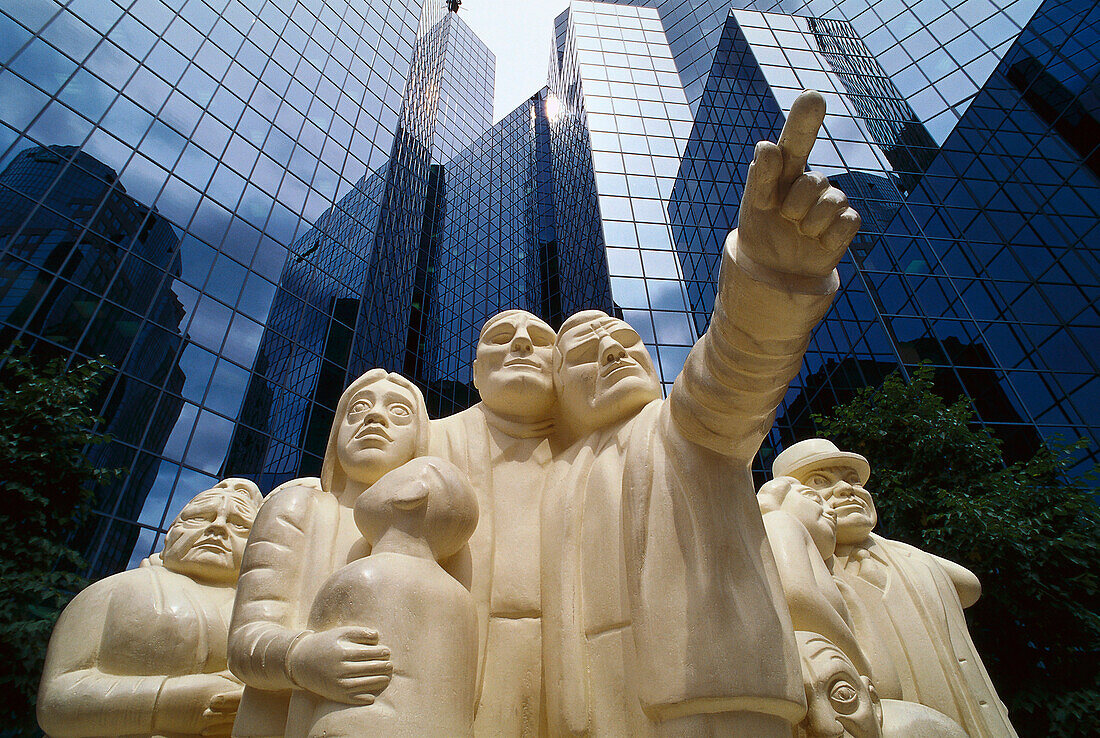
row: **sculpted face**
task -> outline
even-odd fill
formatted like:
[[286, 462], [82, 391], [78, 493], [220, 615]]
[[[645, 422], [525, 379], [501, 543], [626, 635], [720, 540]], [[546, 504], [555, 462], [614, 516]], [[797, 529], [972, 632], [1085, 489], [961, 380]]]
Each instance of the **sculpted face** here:
[[835, 466], [812, 469], [801, 474], [805, 484], [818, 491], [835, 512], [837, 519], [837, 542], [841, 544], [856, 544], [865, 540], [877, 523], [877, 513], [871, 496], [861, 484], [859, 475], [856, 470], [845, 466]]
[[337, 439], [337, 458], [347, 477], [369, 485], [388, 470], [393, 469], [410, 460], [415, 455], [420, 431], [415, 399], [409, 390], [386, 379], [380, 379], [362, 388], [349, 398], [344, 416], [340, 418]]
[[534, 315], [521, 311], [509, 311], [491, 319], [482, 331], [473, 365], [473, 380], [486, 406], [498, 414], [530, 422], [547, 417], [555, 401], [552, 364], [555, 333], [552, 328]]
[[782, 501], [781, 509], [796, 518], [808, 531], [819, 550], [823, 549], [823, 556], [830, 555], [835, 547], [837, 526], [837, 514], [817, 490], [800, 483], [794, 483]]
[[236, 581], [245, 546], [256, 512], [256, 506], [244, 490], [217, 487], [201, 493], [187, 503], [167, 533], [163, 559], [166, 567], [199, 580], [224, 583]]
[[881, 738], [882, 715], [879, 700], [868, 678], [860, 675], [848, 657], [827, 639], [815, 634], [797, 632], [796, 636], [802, 665], [804, 687], [808, 706], [807, 715], [797, 727], [796, 734], [801, 738]]
[[623, 321], [605, 316], [566, 329], [556, 342], [561, 361], [555, 373], [563, 415], [576, 428], [588, 431], [604, 427], [630, 417], [651, 401], [660, 398], [659, 382], [651, 357], [636, 331]]

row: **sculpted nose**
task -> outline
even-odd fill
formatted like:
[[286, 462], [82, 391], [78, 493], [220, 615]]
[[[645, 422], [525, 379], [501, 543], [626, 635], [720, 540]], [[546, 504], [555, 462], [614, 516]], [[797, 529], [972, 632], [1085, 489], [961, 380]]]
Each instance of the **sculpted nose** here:
[[511, 346], [511, 350], [522, 355], [526, 355], [533, 352], [533, 344], [529, 336], [524, 332], [517, 332], [512, 341]]
[[613, 363], [622, 359], [626, 356], [626, 351], [619, 342], [608, 336], [606, 336], [600, 339], [600, 347], [601, 363], [605, 365]]
[[221, 537], [228, 537], [228, 525], [224, 514], [219, 514], [215, 519], [208, 524], [206, 531], [206, 535], [217, 535]]
[[374, 423], [384, 425], [388, 425], [388, 418], [377, 405], [368, 411], [364, 417], [363, 422], [364, 425]]

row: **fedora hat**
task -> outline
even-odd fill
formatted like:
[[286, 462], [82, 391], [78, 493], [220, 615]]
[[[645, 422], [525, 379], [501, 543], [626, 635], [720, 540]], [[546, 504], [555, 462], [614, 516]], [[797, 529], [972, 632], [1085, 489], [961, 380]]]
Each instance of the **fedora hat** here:
[[829, 439], [815, 438], [798, 442], [787, 448], [777, 456], [772, 465], [773, 477], [788, 476], [799, 478], [800, 473], [818, 468], [834, 466], [850, 467], [858, 473], [861, 484], [865, 484], [870, 476], [870, 466], [865, 457], [855, 453], [841, 451]]

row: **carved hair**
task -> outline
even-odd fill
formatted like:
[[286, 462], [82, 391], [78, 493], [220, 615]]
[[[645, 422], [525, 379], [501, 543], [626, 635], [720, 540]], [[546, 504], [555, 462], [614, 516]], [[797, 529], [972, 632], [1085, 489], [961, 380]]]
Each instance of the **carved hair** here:
[[351, 398], [362, 389], [378, 381], [387, 380], [411, 393], [417, 432], [417, 443], [414, 455], [419, 456], [427, 452], [429, 433], [429, 418], [424, 398], [419, 388], [409, 380], [400, 374], [388, 372], [384, 369], [375, 368], [366, 372], [348, 386], [339, 399], [325, 452], [320, 479], [322, 489], [333, 494], [343, 487], [345, 475], [337, 455], [338, 434], [342, 420], [346, 415]]
[[[429, 456], [420, 456], [385, 474], [357, 499], [354, 513], [357, 526], [372, 548], [389, 527], [398, 525], [401, 517], [423, 515], [423, 523], [420, 531], [424, 540], [429, 544], [437, 561], [450, 557], [466, 543], [476, 528], [479, 512], [476, 494], [467, 476], [453, 464], [441, 458]], [[390, 499], [405, 485], [412, 483], [418, 478], [428, 485], [429, 493], [423, 504], [423, 510], [413, 509], [405, 510], [390, 504]]]
[[805, 486], [798, 480], [792, 477], [780, 476], [764, 484], [757, 493], [759, 507], [762, 514], [780, 510], [787, 495], [793, 488]]

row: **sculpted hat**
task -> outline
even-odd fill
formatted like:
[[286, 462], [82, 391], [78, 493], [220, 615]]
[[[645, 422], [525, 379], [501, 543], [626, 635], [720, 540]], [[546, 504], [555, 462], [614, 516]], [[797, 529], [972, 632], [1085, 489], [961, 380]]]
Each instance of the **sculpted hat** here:
[[861, 484], [865, 484], [870, 476], [870, 466], [865, 457], [855, 453], [841, 451], [828, 439], [815, 438], [799, 442], [787, 448], [777, 456], [772, 465], [773, 477], [790, 476], [798, 478], [800, 472], [812, 469], [833, 466], [853, 467], [859, 475]]

